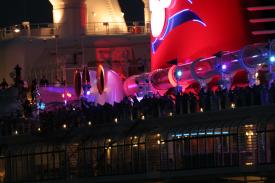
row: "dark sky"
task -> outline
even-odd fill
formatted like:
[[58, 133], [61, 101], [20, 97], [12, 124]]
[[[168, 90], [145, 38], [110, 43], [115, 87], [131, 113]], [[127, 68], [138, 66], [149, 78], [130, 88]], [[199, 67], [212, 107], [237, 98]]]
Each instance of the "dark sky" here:
[[[0, 27], [3, 27], [11, 25], [20, 24], [23, 20], [27, 20], [33, 23], [47, 23], [52, 22], [52, 7], [48, 0], [1, 0], [0, 11]], [[143, 21], [143, 5], [142, 0], [119, 0], [122, 10], [125, 14], [125, 18], [127, 22], [138, 21]]]

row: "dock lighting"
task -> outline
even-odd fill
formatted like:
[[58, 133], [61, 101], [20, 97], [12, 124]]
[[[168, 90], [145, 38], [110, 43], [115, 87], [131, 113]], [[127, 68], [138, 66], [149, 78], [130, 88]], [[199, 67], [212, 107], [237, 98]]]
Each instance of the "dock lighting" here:
[[62, 127], [64, 128], [62, 129], [65, 129], [67, 128], [67, 125], [65, 124], [64, 123]]
[[253, 136], [254, 135], [253, 131], [247, 131], [246, 134], [246, 136]]
[[108, 139], [108, 142], [111, 142], [111, 139]]
[[21, 30], [19, 28], [15, 28], [14, 31], [15, 33], [19, 33]]
[[253, 166], [253, 162], [246, 162], [245, 165], [248, 166]]
[[18, 135], [18, 131], [16, 129], [14, 133], [16, 135]]
[[232, 109], [235, 109], [236, 107], [235, 103], [232, 103], [231, 106]]
[[158, 139], [157, 144], [161, 144], [161, 141], [159, 140]]
[[91, 126], [92, 124], [91, 120], [90, 122], [89, 120], [88, 125]]
[[171, 113], [170, 111], [169, 116], [172, 117], [173, 115], [172, 111]]
[[72, 96], [72, 94], [70, 93], [65, 94], [67, 95], [67, 97], [71, 98]]
[[275, 62], [275, 55], [272, 55], [272, 57], [271, 55], [269, 59], [271, 64], [274, 64]]
[[200, 108], [200, 112], [204, 112], [203, 108]]
[[41, 132], [41, 128], [40, 127], [36, 130], [39, 132]]
[[245, 128], [253, 128], [255, 126], [252, 124], [249, 124], [245, 125]]
[[118, 123], [118, 118], [115, 118], [114, 121], [116, 123]]
[[145, 116], [143, 114], [141, 117], [142, 120], [145, 120]]

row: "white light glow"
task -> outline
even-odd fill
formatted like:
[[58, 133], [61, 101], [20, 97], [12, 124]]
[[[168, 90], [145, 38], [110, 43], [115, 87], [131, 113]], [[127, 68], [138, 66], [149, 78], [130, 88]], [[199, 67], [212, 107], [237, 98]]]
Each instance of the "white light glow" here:
[[154, 37], [158, 37], [161, 33], [163, 29], [165, 24], [166, 16], [165, 9], [169, 7], [171, 5], [172, 1], [173, 0], [150, 0], [150, 9], [152, 13], [151, 16], [151, 26], [152, 34]]
[[176, 76], [180, 78], [181, 77], [182, 77], [183, 74], [181, 70], [178, 70], [176, 74], [178, 75]]
[[62, 10], [56, 9], [57, 10], [53, 10], [53, 17], [54, 23], [58, 24], [62, 22], [63, 17], [63, 13], [64, 14]]
[[15, 33], [19, 33], [21, 31], [19, 30], [21, 29], [18, 28], [14, 29], [14, 31]]

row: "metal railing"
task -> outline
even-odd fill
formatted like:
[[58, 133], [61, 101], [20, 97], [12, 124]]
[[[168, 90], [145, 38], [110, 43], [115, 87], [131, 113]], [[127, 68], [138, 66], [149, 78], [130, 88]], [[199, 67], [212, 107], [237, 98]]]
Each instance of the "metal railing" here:
[[[5, 182], [33, 182], [49, 180], [67, 179], [71, 177], [78, 178], [93, 178], [105, 176], [142, 175], [147, 175], [149, 179], [152, 174], [182, 171], [182, 175], [170, 174], [170, 178], [178, 176], [185, 176], [192, 170], [192, 175], [200, 175], [200, 171], [205, 170], [209, 173], [214, 169], [219, 170], [215, 176], [224, 176], [224, 174], [230, 167], [231, 174], [240, 175], [251, 172], [251, 168], [257, 168], [253, 175], [262, 172], [268, 173], [268, 170], [263, 168], [265, 166], [273, 166], [274, 171], [275, 158], [274, 143], [273, 144], [275, 134], [274, 123], [269, 124], [256, 126], [256, 124], [242, 125], [236, 125], [228, 127], [210, 128], [202, 128], [195, 130], [184, 130], [174, 129], [167, 133], [149, 133], [142, 135], [126, 137], [119, 139], [104, 138], [100, 140], [90, 139], [80, 146], [79, 143], [69, 143], [65, 145], [50, 144], [46, 143], [39, 148], [33, 145], [24, 147], [24, 151], [18, 150], [19, 151], [11, 150], [8, 154], [0, 156], [0, 163], [5, 174], [1, 175]], [[267, 126], [272, 127], [268, 131]]]
[[137, 23], [130, 24], [126, 24], [123, 22], [93, 22], [87, 24], [87, 31], [86, 29], [87, 34], [119, 34], [128, 33], [135, 34], [150, 33], [150, 25], [151, 24], [147, 23], [144, 25], [140, 25]]
[[[41, 23], [37, 24], [23, 24], [11, 26], [3, 28], [0, 28], [0, 41], [3, 40], [7, 40], [22, 36], [35, 37], [39, 37], [43, 38], [48, 37], [53, 37], [60, 34], [66, 26], [66, 24]], [[145, 34], [150, 33], [150, 23], [145, 23], [145, 25], [139, 25], [139, 23], [133, 22], [134, 23], [116, 22], [91, 22], [86, 24], [86, 28], [85, 29], [86, 35], [91, 35], [126, 34]]]

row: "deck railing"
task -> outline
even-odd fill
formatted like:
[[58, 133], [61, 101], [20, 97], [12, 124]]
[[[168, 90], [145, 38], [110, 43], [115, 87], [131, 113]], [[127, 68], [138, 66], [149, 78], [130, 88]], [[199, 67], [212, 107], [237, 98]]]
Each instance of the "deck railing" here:
[[[11, 26], [3, 28], [0, 28], [0, 41], [3, 40], [7, 40], [22, 36], [35, 37], [45, 38], [49, 37], [53, 37], [57, 35], [61, 34], [63, 28], [65, 28], [64, 24], [60, 25], [51, 23], [41, 23], [37, 24], [23, 24]], [[87, 35], [98, 35], [121, 34], [145, 34], [150, 33], [150, 23], [146, 23], [143, 25], [138, 24], [140, 23], [135, 22], [131, 23], [119, 22], [89, 22], [91, 23], [87, 23], [85, 33]]]

